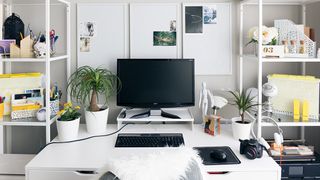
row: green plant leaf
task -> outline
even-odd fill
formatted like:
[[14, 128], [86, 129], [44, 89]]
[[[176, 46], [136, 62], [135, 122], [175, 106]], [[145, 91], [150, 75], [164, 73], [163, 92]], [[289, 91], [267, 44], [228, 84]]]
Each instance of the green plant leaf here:
[[[121, 85], [120, 79], [114, 74], [110, 71], [101, 67], [93, 68], [89, 66], [82, 66], [77, 69], [70, 77], [68, 80], [68, 89], [70, 93], [72, 100], [82, 104], [83, 105], [91, 103], [92, 93], [95, 90], [99, 96], [99, 94], [103, 96], [103, 105], [107, 104], [109, 98], [119, 92]], [[96, 100], [99, 101], [99, 99]]]

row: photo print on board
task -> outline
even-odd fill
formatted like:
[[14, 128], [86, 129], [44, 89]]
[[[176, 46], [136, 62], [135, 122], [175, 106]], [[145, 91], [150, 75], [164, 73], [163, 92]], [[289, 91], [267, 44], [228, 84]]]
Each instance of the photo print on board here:
[[201, 6], [187, 6], [189, 7], [185, 7], [185, 29], [186, 33], [203, 33], [203, 7]]
[[90, 37], [80, 37], [80, 52], [90, 52]]
[[95, 37], [97, 32], [96, 31], [96, 26], [95, 22], [81, 22], [80, 25], [80, 37]]
[[162, 31], [154, 31], [153, 34], [153, 45], [156, 46], [176, 46], [176, 32]]
[[171, 20], [170, 23], [170, 31], [172, 32], [176, 32], [176, 20]]
[[214, 6], [207, 6], [203, 7], [203, 14], [204, 24], [217, 24], [217, 9], [216, 5], [212, 5]]

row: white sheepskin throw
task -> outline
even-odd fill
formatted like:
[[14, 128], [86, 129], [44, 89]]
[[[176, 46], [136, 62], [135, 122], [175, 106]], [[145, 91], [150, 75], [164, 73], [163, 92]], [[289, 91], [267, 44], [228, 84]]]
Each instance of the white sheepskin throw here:
[[191, 148], [180, 147], [178, 148], [164, 148], [155, 152], [143, 155], [132, 156], [126, 158], [118, 159], [108, 162], [104, 168], [98, 173], [100, 178], [104, 173], [108, 172], [112, 172], [118, 179], [123, 180], [203, 180], [202, 161], [197, 152]]

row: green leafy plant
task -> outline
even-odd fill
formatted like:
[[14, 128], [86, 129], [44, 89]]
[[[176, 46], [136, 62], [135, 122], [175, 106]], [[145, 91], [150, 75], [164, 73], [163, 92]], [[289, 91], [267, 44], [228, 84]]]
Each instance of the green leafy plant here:
[[244, 115], [246, 111], [250, 110], [251, 108], [259, 105], [259, 104], [254, 102], [254, 98], [256, 97], [251, 97], [251, 90], [249, 93], [245, 93], [247, 92], [243, 90], [240, 94], [238, 91], [228, 91], [233, 95], [234, 99], [230, 104], [234, 105], [238, 108], [240, 117], [241, 117], [241, 123], [246, 123], [244, 119]]
[[71, 121], [76, 119], [80, 117], [81, 115], [81, 113], [79, 111], [80, 107], [78, 106], [73, 107], [72, 103], [68, 102], [70, 103], [65, 103], [64, 105], [64, 109], [59, 111], [58, 114], [59, 118], [57, 119], [60, 121]]
[[[110, 71], [106, 69], [100, 67], [96, 68], [93, 68], [89, 66], [82, 66], [73, 73], [68, 80], [68, 88], [70, 91], [71, 98], [77, 102], [83, 104], [89, 103], [89, 110], [93, 112], [101, 111], [98, 105], [98, 94], [103, 95], [105, 103], [106, 104], [111, 96], [115, 94], [119, 91], [119, 87], [121, 87], [120, 81], [118, 77]], [[117, 83], [120, 85], [117, 87]]]

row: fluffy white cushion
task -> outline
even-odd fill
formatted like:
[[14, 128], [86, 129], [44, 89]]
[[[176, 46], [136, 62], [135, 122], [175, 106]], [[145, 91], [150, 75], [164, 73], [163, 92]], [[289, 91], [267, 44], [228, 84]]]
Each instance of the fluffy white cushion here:
[[149, 154], [133, 156], [125, 158], [114, 160], [109, 162], [104, 166], [99, 173], [100, 178], [105, 172], [111, 172], [115, 175], [121, 180], [203, 180], [202, 161], [197, 152], [190, 148], [182, 147], [177, 148], [164, 148], [155, 152]]

